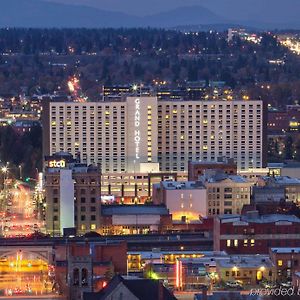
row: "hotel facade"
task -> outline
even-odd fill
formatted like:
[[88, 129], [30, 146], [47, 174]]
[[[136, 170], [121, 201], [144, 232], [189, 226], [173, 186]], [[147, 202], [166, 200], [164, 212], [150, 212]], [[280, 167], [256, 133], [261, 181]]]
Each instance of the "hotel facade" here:
[[136, 96], [123, 99], [95, 102], [45, 102], [43, 106], [44, 155], [52, 155], [57, 152], [64, 151], [76, 155], [80, 154], [82, 162], [98, 164], [102, 173], [115, 172], [131, 172], [188, 171], [188, 161], [218, 161], [219, 157], [233, 158], [239, 171], [257, 170], [265, 167], [264, 146], [264, 127], [266, 123], [263, 102], [258, 100], [249, 101], [241, 100], [225, 101], [221, 100], [191, 101], [169, 100], [159, 100], [155, 97], [140, 97]]

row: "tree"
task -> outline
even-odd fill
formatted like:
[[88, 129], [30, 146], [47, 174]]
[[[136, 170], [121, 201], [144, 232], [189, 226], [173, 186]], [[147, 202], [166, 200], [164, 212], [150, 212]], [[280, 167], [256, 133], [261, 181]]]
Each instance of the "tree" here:
[[285, 159], [289, 160], [293, 159], [293, 139], [291, 135], [287, 136], [287, 137], [285, 141]]

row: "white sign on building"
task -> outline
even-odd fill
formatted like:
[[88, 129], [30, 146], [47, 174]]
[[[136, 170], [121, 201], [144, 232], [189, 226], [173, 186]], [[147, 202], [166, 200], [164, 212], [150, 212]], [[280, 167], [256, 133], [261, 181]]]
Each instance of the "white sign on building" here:
[[127, 170], [130, 172], [141, 172], [141, 164], [155, 164], [155, 169], [157, 169], [157, 97], [127, 97], [127, 151], [128, 163]]

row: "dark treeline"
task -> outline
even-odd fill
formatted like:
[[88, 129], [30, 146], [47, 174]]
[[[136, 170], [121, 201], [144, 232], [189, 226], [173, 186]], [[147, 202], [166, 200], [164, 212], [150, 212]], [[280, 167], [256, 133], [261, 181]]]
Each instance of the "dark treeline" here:
[[40, 126], [33, 127], [31, 131], [21, 134], [15, 131], [13, 127], [9, 126], [4, 127], [0, 127], [0, 150], [1, 164], [6, 165], [4, 164], [9, 163], [9, 172], [17, 178], [21, 176], [24, 178], [28, 176], [36, 179], [38, 170], [40, 171], [42, 167], [42, 156], [41, 152], [42, 146], [42, 130]]
[[[51, 93], [56, 90], [67, 90], [67, 79], [74, 74], [79, 75], [83, 92], [92, 99], [99, 96], [102, 85], [123, 84], [142, 82], [149, 84], [156, 80], [166, 81], [175, 85], [188, 81], [206, 80], [225, 81], [230, 87], [247, 89], [252, 97], [260, 97], [275, 105], [282, 105], [286, 103], [291, 103], [300, 98], [299, 78], [300, 70], [299, 58], [280, 45], [272, 34], [263, 34], [261, 44], [256, 44], [236, 38], [228, 44], [226, 33], [202, 32], [195, 34], [187, 34], [180, 32], [155, 29], [7, 29], [0, 29], [0, 94], [17, 94], [22, 91], [30, 95], [37, 93]], [[283, 59], [285, 63], [281, 65], [270, 64], [269, 60]], [[267, 83], [271, 87], [267, 90], [261, 89], [261, 85]]]
[[[225, 36], [222, 37], [215, 33], [212, 34], [201, 32], [196, 35], [188, 35], [174, 31], [161, 30], [155, 29], [0, 29], [0, 52], [7, 52], [20, 53], [29, 55], [54, 52], [60, 54], [74, 54], [80, 55], [84, 53], [98, 53], [104, 50], [110, 49], [111, 53], [116, 53], [141, 52], [148, 55], [157, 55], [159, 50], [163, 48], [163, 53], [175, 55], [187, 53], [193, 46], [196, 52], [200, 51], [207, 54], [226, 53], [230, 53], [230, 51], [226, 51], [227, 47]], [[70, 53], [70, 47], [75, 51]]]

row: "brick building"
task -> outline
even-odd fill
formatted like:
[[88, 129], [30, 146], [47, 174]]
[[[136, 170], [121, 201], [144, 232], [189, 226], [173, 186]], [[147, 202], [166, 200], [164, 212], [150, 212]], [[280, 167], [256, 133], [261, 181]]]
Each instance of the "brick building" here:
[[95, 231], [99, 228], [101, 220], [100, 211], [101, 204], [100, 197], [100, 174], [99, 169], [95, 166], [83, 164], [78, 162], [79, 159], [76, 160], [68, 153], [61, 152], [51, 157], [46, 157], [45, 178], [46, 214], [46, 229], [47, 233], [53, 236], [59, 236], [63, 234], [63, 228], [75, 227], [78, 234], [85, 234], [86, 232]]
[[225, 251], [230, 254], [267, 254], [271, 247], [300, 247], [300, 219], [292, 215], [282, 215], [276, 214], [259, 216], [257, 211], [249, 211], [246, 216], [240, 215], [217, 216], [215, 219], [214, 228], [214, 251]]
[[274, 264], [276, 271], [278, 281], [283, 282], [287, 281], [288, 280], [290, 281], [292, 277], [293, 277], [295, 273], [300, 272], [300, 247], [291, 248], [289, 247], [285, 247], [283, 248], [271, 248], [270, 251], [270, 257], [272, 260]]
[[196, 181], [200, 178], [198, 177], [204, 175], [204, 171], [213, 169], [214, 170], [221, 170], [225, 173], [229, 175], [236, 175], [237, 173], [237, 165], [235, 164], [233, 159], [229, 159], [219, 158], [216, 162], [212, 161], [211, 162], [199, 161], [189, 161], [188, 166], [188, 180], [191, 181]]
[[[64, 295], [68, 295], [68, 299], [76, 300], [77, 299], [82, 299], [82, 293], [85, 292], [100, 290], [106, 282], [110, 280], [113, 274], [126, 274], [127, 266], [127, 243], [118, 241], [103, 241], [87, 239], [75, 239], [77, 240], [69, 239], [64, 243], [55, 245], [55, 275], [56, 281]], [[100, 280], [92, 282], [92, 278], [97, 278]]]

